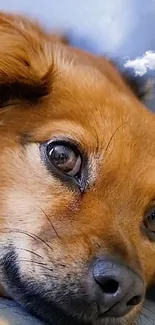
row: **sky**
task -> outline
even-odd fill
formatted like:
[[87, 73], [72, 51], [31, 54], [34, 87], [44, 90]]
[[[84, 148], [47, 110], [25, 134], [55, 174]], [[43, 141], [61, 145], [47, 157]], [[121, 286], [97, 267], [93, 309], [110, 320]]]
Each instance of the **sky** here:
[[[151, 51], [155, 52], [155, 0], [0, 0], [0, 10], [22, 12], [26, 14], [39, 19], [47, 28], [52, 30], [56, 29], [66, 31], [68, 34], [73, 45], [79, 46], [85, 49], [93, 52], [97, 54], [105, 54], [116, 61], [121, 63], [122, 68], [127, 60], [130, 60], [130, 66], [135, 67], [135, 64], [139, 66], [148, 59], [147, 51]], [[148, 72], [155, 77], [155, 64], [151, 65], [154, 68], [153, 73], [150, 69]], [[140, 58], [141, 62], [137, 61], [137, 57]]]
[[74, 42], [97, 53], [103, 53], [107, 52], [111, 55], [120, 56], [129, 55], [132, 59], [137, 55], [142, 55], [146, 50], [155, 50], [155, 0], [43, 0], [0, 0], [0, 10], [10, 10], [22, 12], [38, 18], [49, 28], [60, 28], [68, 30]]

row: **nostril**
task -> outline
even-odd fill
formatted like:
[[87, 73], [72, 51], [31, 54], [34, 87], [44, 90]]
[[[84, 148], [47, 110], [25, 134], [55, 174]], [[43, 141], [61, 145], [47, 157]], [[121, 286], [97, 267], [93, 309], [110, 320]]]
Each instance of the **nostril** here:
[[106, 281], [104, 282], [106, 283], [102, 283], [101, 286], [103, 292], [107, 294], [115, 294], [117, 291], [119, 287], [119, 283], [117, 281], [110, 279]]
[[140, 295], [138, 295], [132, 298], [132, 299], [127, 302], [127, 306], [133, 306], [137, 305], [141, 302], [142, 298]]

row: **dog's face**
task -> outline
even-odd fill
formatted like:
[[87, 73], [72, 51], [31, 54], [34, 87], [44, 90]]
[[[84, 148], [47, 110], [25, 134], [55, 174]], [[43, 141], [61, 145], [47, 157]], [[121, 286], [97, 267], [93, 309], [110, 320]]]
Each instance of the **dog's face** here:
[[155, 271], [154, 259], [155, 253], [155, 123], [153, 114], [145, 109], [132, 93], [115, 68], [107, 61], [73, 49], [64, 43], [40, 30], [38, 26], [22, 18], [6, 15], [0, 15], [0, 90], [1, 94], [0, 123], [0, 218], [1, 226], [0, 231], [1, 283], [7, 293], [49, 324], [58, 317], [61, 325], [65, 323], [63, 316], [67, 319], [67, 324], [115, 324], [124, 325], [133, 323], [141, 307], [146, 288], [152, 281]]

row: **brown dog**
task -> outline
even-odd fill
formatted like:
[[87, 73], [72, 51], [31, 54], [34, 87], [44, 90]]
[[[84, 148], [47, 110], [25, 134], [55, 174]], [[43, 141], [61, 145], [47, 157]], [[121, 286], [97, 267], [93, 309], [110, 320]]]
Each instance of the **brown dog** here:
[[69, 46], [66, 41], [43, 31], [37, 24], [19, 16], [0, 14], [0, 21], [0, 174], [1, 178], [0, 185], [0, 280], [4, 293], [17, 301], [41, 319], [49, 324], [132, 325], [140, 311], [147, 286], [152, 283], [155, 273], [155, 116], [145, 109], [113, 65], [104, 58], [98, 58]]

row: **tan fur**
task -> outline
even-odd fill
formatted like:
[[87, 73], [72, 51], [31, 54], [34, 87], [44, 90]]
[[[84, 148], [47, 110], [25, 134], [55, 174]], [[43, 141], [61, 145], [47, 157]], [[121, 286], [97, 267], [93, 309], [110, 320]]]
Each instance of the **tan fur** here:
[[[122, 259], [141, 276], [147, 286], [152, 282], [155, 275], [155, 247], [141, 231], [144, 213], [155, 197], [155, 119], [153, 114], [145, 109], [132, 92], [115, 67], [106, 59], [96, 57], [70, 46], [60, 37], [50, 35], [34, 22], [16, 15], [0, 14], [0, 88], [1, 92], [0, 125], [0, 256], [3, 260], [6, 250], [12, 245], [18, 257], [20, 277], [29, 283], [37, 283], [47, 293], [47, 297], [56, 301], [65, 292], [61, 290], [65, 283], [69, 292], [72, 282], [77, 290], [89, 288], [88, 266], [90, 261], [105, 254], [112, 254]], [[78, 142], [87, 154], [89, 162], [89, 177], [86, 191], [81, 195], [53, 176], [47, 169], [40, 157], [39, 144], [56, 137], [70, 138]], [[20, 301], [19, 294], [8, 286], [2, 266], [0, 276], [5, 293]], [[124, 317], [119, 324], [125, 325], [127, 320], [132, 319], [128, 324], [132, 325], [139, 308], [135, 307], [129, 316]], [[68, 310], [63, 301], [59, 301], [60, 307]], [[44, 267], [37, 263], [44, 263]], [[15, 83], [18, 88], [13, 88]]]

